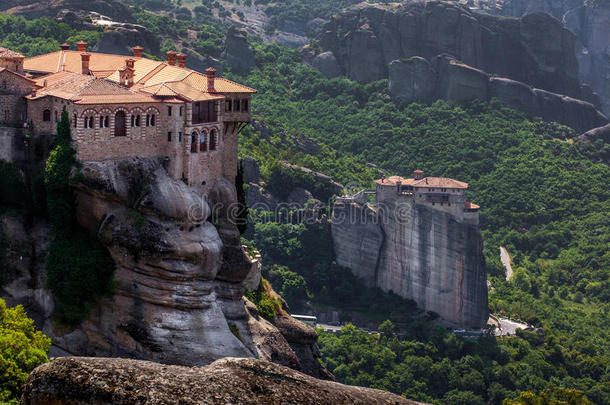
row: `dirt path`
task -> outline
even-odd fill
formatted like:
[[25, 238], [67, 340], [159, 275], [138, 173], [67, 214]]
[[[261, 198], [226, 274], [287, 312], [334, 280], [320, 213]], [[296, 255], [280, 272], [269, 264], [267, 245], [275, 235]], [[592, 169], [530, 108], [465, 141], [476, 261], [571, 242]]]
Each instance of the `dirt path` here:
[[511, 264], [511, 259], [507, 251], [504, 247], [500, 247], [500, 255], [501, 261], [504, 266], [506, 270], [506, 280], [508, 281], [512, 278], [513, 274], [513, 272]]

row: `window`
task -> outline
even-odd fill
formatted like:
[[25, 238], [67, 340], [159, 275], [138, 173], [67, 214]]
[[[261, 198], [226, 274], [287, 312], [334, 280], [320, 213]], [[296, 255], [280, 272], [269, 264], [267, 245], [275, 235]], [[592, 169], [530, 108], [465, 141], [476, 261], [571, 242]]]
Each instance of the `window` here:
[[136, 127], [140, 127], [141, 125], [141, 117], [142, 116], [138, 115], [136, 117]]
[[73, 124], [74, 128], [77, 128], [78, 121], [77, 118], [77, 114], [73, 114]]
[[191, 153], [196, 153], [198, 152], [197, 147], [197, 142], [198, 138], [196, 133], [194, 131], [191, 135]]
[[126, 136], [126, 115], [124, 111], [118, 111], [115, 115], [115, 131], [114, 135], [117, 136]]
[[194, 124], [210, 122], [217, 122], [217, 117], [216, 104], [213, 102], [198, 102], [193, 104], [192, 117], [192, 123]]
[[206, 136], [205, 132], [202, 132], [200, 135], [200, 146], [199, 150], [202, 151], [206, 151], [207, 149], [206, 140]]
[[239, 112], [240, 110], [240, 100], [235, 100], [233, 104], [234, 110], [235, 112]]
[[249, 109], [249, 100], [245, 99], [243, 100], [242, 101], [242, 111], [247, 112]]
[[226, 100], [225, 103], [225, 109], [227, 112], [231, 112], [232, 110], [232, 101], [230, 100]]
[[93, 129], [94, 127], [94, 117], [92, 116], [90, 117], [89, 118], [89, 128]]
[[147, 114], [146, 117], [146, 127], [153, 126], [155, 125], [155, 114]]
[[54, 112], [54, 118], [55, 122], [58, 122], [59, 121], [58, 117], [58, 113], [56, 109]]
[[100, 116], [99, 127], [102, 128], [108, 128], [109, 126], [109, 116], [107, 115], [105, 116]]
[[172, 116], [172, 107], [170, 106], [167, 107], [168, 116]]
[[209, 146], [209, 150], [216, 150], [217, 146], [218, 135], [218, 131], [216, 129], [212, 129], [210, 133]]
[[134, 127], [135, 125], [135, 117], [133, 114], [131, 117], [131, 127]]
[[182, 116], [183, 114], [183, 108], [181, 105], [179, 108], [179, 116]]
[[49, 109], [45, 109], [43, 112], [43, 121], [48, 122], [52, 121], [51, 120], [51, 113]]
[[179, 143], [183, 143], [182, 142], [183, 133], [181, 132], [179, 132], [178, 141]]
[[2, 87], [3, 89], [7, 89], [7, 83], [5, 79], [2, 83]]
[[168, 132], [167, 137], [167, 142], [171, 142], [172, 138], [172, 132]]

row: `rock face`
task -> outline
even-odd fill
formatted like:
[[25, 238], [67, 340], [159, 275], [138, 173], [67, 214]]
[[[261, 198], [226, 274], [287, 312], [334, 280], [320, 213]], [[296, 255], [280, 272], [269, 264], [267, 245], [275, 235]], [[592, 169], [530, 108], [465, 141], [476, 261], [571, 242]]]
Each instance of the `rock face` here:
[[54, 360], [37, 368], [29, 377], [20, 404], [25, 405], [60, 404], [67, 405], [88, 404], [97, 405], [166, 404], [170, 403], [191, 404], [338, 404], [417, 404], [399, 396], [377, 390], [350, 386], [319, 380], [284, 367], [258, 360], [229, 358], [217, 361], [203, 368], [191, 368], [172, 366], [164, 366], [151, 362], [120, 359], [96, 358], [64, 358]]
[[485, 325], [489, 314], [488, 309], [485, 264], [482, 248], [482, 238], [478, 226], [459, 221], [448, 213], [436, 211], [414, 202], [404, 203], [395, 202], [375, 211], [357, 199], [339, 199], [333, 208], [332, 235], [337, 263], [347, 267], [371, 286], [377, 286], [386, 291], [391, 291], [404, 298], [414, 300], [420, 308], [437, 313], [444, 321], [453, 326], [478, 328]]
[[395, 60], [390, 63], [389, 68], [389, 90], [392, 95], [407, 102], [417, 102], [415, 101], [429, 102], [433, 101], [436, 95], [436, 90], [435, 86], [437, 78], [437, 74], [431, 67], [429, 62], [424, 58], [415, 56], [407, 59]]
[[[546, 120], [557, 121], [582, 132], [607, 123], [607, 118], [596, 110], [597, 98], [590, 88], [601, 93], [610, 86], [595, 82], [610, 76], [597, 69], [585, 82], [592, 86], [582, 86], [579, 81], [579, 64], [575, 55], [579, 45], [578, 38], [556, 19], [546, 14], [538, 12], [518, 18], [503, 18], [475, 13], [453, 1], [405, 1], [400, 6], [361, 3], [332, 18], [317, 41], [319, 55], [310, 55], [312, 48], [305, 49], [304, 59], [328, 76], [331, 69], [320, 61], [336, 61], [341, 73], [362, 83], [388, 78], [391, 94], [410, 102], [417, 101], [427, 102], [440, 98], [455, 102], [467, 102], [473, 99], [487, 100], [492, 97], [504, 96], [511, 99], [509, 106], [522, 109], [531, 116], [539, 116]], [[494, 87], [497, 92], [491, 93], [490, 80], [498, 77], [546, 91], [536, 94], [537, 100], [533, 103], [529, 93], [524, 101], [515, 99], [522, 91], [517, 88], [507, 89], [507, 84]], [[608, 49], [609, 34], [604, 14], [600, 12], [595, 21], [578, 23], [590, 27], [600, 27], [592, 34], [599, 49]], [[596, 65], [610, 68], [607, 57]], [[584, 79], [581, 66], [580, 79]]]
[[[602, 1], [564, 0], [506, 0], [501, 7], [491, 8], [490, 12], [506, 16], [519, 17], [538, 12], [548, 13], [563, 23], [563, 25], [578, 36], [575, 49], [578, 65], [580, 81], [590, 87], [600, 99], [600, 108], [606, 116], [610, 115], [610, 3]], [[583, 98], [588, 101], [594, 102], [594, 98], [588, 100], [583, 93]]]
[[232, 26], [228, 30], [225, 44], [225, 48], [221, 56], [237, 72], [247, 72], [255, 66], [254, 53], [247, 40], [247, 34], [245, 30]]
[[[310, 361], [319, 356], [315, 338], [302, 340], [297, 346], [308, 368], [303, 367], [291, 344], [277, 328], [259, 316], [256, 308], [243, 297], [245, 289], [255, 289], [260, 280], [260, 256], [251, 260], [240, 244], [240, 235], [225, 211], [236, 199], [234, 185], [222, 180], [210, 185], [208, 190], [197, 190], [169, 177], [162, 158], [132, 159], [83, 162], [80, 182], [77, 186], [77, 218], [84, 227], [96, 232], [116, 263], [115, 278], [118, 284], [113, 296], [102, 299], [82, 324], [73, 331], [62, 330], [51, 322], [52, 300], [44, 288], [44, 262], [34, 271], [22, 271], [3, 291], [10, 304], [26, 304], [34, 313], [29, 313], [62, 353], [93, 356], [127, 357], [190, 366], [205, 365], [225, 356], [262, 358], [328, 378], [328, 374], [317, 362], [317, 369]], [[290, 316], [285, 311], [277, 317], [279, 322]], [[302, 325], [314, 335], [315, 331]]]
[[397, 60], [390, 63], [389, 78], [389, 90], [393, 97], [409, 102], [419, 101], [428, 102], [438, 99], [443, 99], [456, 104], [469, 102], [475, 99], [484, 100], [497, 99], [508, 107], [524, 111], [529, 117], [540, 117], [548, 121], [555, 121], [571, 127], [580, 132], [604, 125], [608, 122], [607, 118], [590, 103], [532, 87], [526, 84], [506, 78], [491, 76], [480, 70], [464, 64], [448, 55], [438, 55], [431, 63], [420, 57], [415, 57], [404, 60]]
[[332, 18], [317, 41], [323, 52], [333, 52], [344, 74], [359, 81], [365, 82], [387, 78], [389, 62], [418, 55], [429, 60], [439, 54], [447, 53], [469, 65], [487, 72], [530, 84], [539, 88], [579, 98], [578, 66], [574, 53], [576, 37], [557, 20], [545, 14], [533, 14], [520, 19], [504, 19], [474, 13], [453, 2], [437, 1], [415, 2], [408, 1], [396, 6], [362, 3]]

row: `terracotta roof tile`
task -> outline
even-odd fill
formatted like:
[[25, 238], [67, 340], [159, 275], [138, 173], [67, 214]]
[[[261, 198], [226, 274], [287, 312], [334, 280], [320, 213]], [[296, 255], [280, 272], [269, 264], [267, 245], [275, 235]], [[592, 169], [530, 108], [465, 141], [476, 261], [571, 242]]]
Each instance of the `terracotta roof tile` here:
[[[131, 90], [144, 92], [146, 97], [153, 95], [167, 97], [180, 97], [190, 100], [199, 101], [223, 98], [220, 94], [209, 94], [207, 75], [189, 69], [169, 65], [165, 62], [156, 61], [145, 58], [135, 58], [134, 71], [134, 79], [135, 85]], [[41, 85], [46, 83], [47, 87], [57, 81], [61, 81], [68, 77], [67, 72], [74, 72], [81, 77], [81, 52], [66, 50], [26, 59], [24, 63], [24, 70], [35, 72], [63, 73], [65, 76], [52, 77], [48, 75], [36, 81]], [[119, 70], [125, 66], [125, 60], [133, 57], [129, 56], [115, 55], [96, 53], [91, 53], [90, 69], [94, 76], [90, 77], [106, 78], [110, 81], [119, 83]], [[217, 76], [214, 85], [216, 93], [256, 93], [254, 89]], [[66, 97], [72, 90], [70, 85], [63, 85], [51, 90], [59, 97]], [[79, 83], [84, 79], [72, 78]], [[75, 89], [79, 88], [75, 82]]]
[[390, 176], [390, 177], [383, 179], [379, 179], [375, 181], [378, 184], [386, 186], [396, 186], [399, 181], [402, 185], [412, 185], [415, 180], [411, 178], [404, 178], [400, 176]]
[[0, 58], [25, 58], [23, 57], [25, 56], [18, 52], [6, 48], [0, 47]]
[[379, 179], [375, 181], [378, 184], [386, 186], [395, 186], [399, 181], [403, 185], [410, 185], [414, 187], [444, 188], [463, 189], [468, 188], [468, 183], [463, 182], [449, 178], [437, 177], [426, 177], [420, 180], [416, 180], [412, 178], [405, 178], [398, 176], [391, 176], [384, 179]]
[[415, 187], [426, 187], [443, 188], [464, 189], [468, 188], [468, 183], [463, 182], [449, 178], [439, 177], [426, 177], [414, 182], [413, 185]]

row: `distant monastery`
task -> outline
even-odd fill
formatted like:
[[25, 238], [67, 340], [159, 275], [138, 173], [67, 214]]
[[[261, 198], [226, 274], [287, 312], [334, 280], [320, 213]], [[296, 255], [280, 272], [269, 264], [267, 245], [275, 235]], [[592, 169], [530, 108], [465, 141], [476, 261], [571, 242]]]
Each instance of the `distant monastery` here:
[[[485, 265], [482, 236], [479, 227], [479, 206], [468, 201], [465, 194], [469, 184], [454, 179], [441, 177], [425, 177], [423, 171], [417, 169], [411, 179], [394, 176], [376, 180], [376, 190], [363, 190], [355, 194], [338, 198], [334, 204], [331, 229], [335, 254], [337, 263], [348, 268], [369, 286], [380, 288], [416, 302], [419, 308], [435, 313], [447, 323], [456, 327], [480, 328], [486, 325], [489, 316]], [[373, 204], [369, 199], [372, 195], [375, 200]]]
[[87, 52], [87, 43], [80, 41], [75, 52], [66, 43], [56, 52], [29, 58], [8, 49], [0, 48], [0, 128], [25, 128], [33, 135], [54, 135], [64, 106], [69, 114], [78, 159], [82, 161], [137, 156], [164, 156], [168, 158], [168, 171], [172, 177], [186, 181], [190, 185], [203, 186], [211, 181], [223, 178], [233, 181], [237, 168], [237, 135], [242, 126], [250, 121], [250, 102], [254, 89], [215, 76], [216, 71], [209, 67], [204, 75], [185, 67], [186, 55], [168, 51], [166, 61], [155, 61], [143, 57], [143, 47], [133, 47], [133, 56], [125, 56]]

